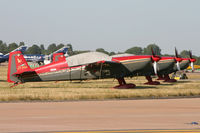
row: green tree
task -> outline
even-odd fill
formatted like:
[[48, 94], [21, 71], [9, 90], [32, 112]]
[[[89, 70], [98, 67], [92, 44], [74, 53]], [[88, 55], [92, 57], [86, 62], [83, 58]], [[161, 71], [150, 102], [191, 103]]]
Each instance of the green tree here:
[[65, 45], [61, 43], [62, 44], [57, 45], [57, 50], [65, 46]]
[[34, 45], [30, 47], [29, 47], [27, 51], [26, 50], [26, 54], [41, 54], [41, 50], [39, 46], [38, 45]]
[[174, 57], [174, 55], [166, 54], [161, 55], [164, 57]]
[[109, 52], [105, 51], [103, 48], [99, 48], [95, 50], [98, 52], [101, 52], [106, 54], [109, 55]]
[[78, 51], [74, 52], [76, 51], [73, 51], [73, 48], [71, 44], [67, 44], [68, 48], [69, 48], [67, 53], [69, 56], [74, 55], [80, 53]]
[[51, 44], [50, 44], [47, 49], [47, 54], [50, 54], [57, 50], [57, 47], [55, 43]]
[[189, 55], [189, 51], [185, 50], [184, 50], [180, 53], [181, 57], [185, 58], [189, 58], [190, 56]]
[[111, 56], [117, 54], [114, 52], [110, 52], [109, 55]]
[[160, 47], [155, 44], [150, 44], [145, 48], [144, 49], [144, 55], [152, 55], [152, 50], [151, 49], [153, 48], [155, 54], [157, 55], [161, 55], [161, 49], [159, 48]]
[[7, 52], [8, 54], [8, 48], [6, 43], [2, 43], [4, 42], [0, 40], [0, 53], [6, 54]]
[[143, 49], [140, 47], [133, 47], [128, 49], [124, 52], [126, 53], [138, 55], [142, 55]]
[[25, 46], [25, 43], [24, 42], [20, 42], [19, 45], [20, 46]]
[[8, 45], [8, 51], [10, 52], [19, 47], [18, 46], [16, 43], [12, 43]]
[[200, 57], [194, 57], [196, 56], [192, 57], [196, 59], [196, 62], [193, 64], [197, 65], [200, 65]]
[[46, 54], [46, 50], [45, 49], [44, 44], [41, 44], [40, 46], [41, 52], [42, 54]]

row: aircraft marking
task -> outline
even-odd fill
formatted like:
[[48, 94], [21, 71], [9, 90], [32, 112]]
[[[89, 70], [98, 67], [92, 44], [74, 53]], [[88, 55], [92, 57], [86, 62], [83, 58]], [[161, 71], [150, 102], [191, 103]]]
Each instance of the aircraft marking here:
[[138, 59], [129, 59], [120, 61], [120, 62], [124, 62], [133, 61], [134, 60], [135, 61], [139, 60], [137, 61], [149, 60], [149, 58], [142, 58]]
[[131, 60], [119, 61], [124, 64], [136, 63], [146, 61], [150, 60], [148, 59], [138, 59], [140, 60], [136, 59], [133, 59]]

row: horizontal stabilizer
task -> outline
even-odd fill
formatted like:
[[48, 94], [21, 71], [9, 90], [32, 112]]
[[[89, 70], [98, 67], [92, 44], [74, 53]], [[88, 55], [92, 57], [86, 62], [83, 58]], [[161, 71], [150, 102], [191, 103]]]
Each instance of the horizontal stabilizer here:
[[31, 75], [35, 74], [35, 71], [26, 71], [22, 72], [17, 72], [12, 74], [12, 76], [16, 76], [17, 77], [19, 75]]

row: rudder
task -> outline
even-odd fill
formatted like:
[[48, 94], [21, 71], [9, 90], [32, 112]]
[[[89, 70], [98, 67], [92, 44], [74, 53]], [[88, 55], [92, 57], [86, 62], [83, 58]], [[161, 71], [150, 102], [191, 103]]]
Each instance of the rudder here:
[[9, 56], [9, 62], [8, 66], [7, 81], [10, 82], [15, 83], [17, 82], [21, 82], [21, 79], [17, 76], [13, 74], [18, 74], [22, 73], [26, 71], [30, 71], [31, 69], [23, 56], [21, 52], [22, 51], [13, 51], [15, 52], [11, 52]]
[[53, 56], [53, 61], [52, 62], [62, 61], [66, 61], [66, 59], [63, 53], [54, 53]]

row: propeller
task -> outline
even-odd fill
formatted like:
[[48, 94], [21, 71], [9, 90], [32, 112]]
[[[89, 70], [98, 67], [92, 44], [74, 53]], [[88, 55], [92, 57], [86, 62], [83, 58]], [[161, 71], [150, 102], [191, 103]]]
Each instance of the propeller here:
[[193, 52], [189, 51], [190, 63], [191, 61], [190, 65], [192, 69], [192, 73], [194, 70], [194, 63], [196, 60], [196, 59], [192, 57], [192, 53]]
[[152, 56], [156, 57], [155, 56], [155, 53], [153, 49], [153, 47], [151, 47]]
[[193, 72], [194, 70], [194, 62], [190, 62], [192, 63], [190, 64]]
[[153, 65], [154, 72], [157, 76], [157, 69], [158, 71], [157, 67], [157, 63], [160, 59], [160, 57], [155, 55], [155, 53], [152, 47], [151, 48], [152, 53]]
[[182, 70], [180, 68], [180, 62], [178, 62], [176, 63], [178, 71]]
[[154, 72], [157, 76], [157, 62], [155, 60], [153, 64]]
[[192, 58], [192, 51], [189, 51], [189, 56], [191, 60]]
[[177, 49], [176, 48], [175, 46], [175, 54], [176, 58], [179, 58]]
[[183, 61], [181, 60], [183, 59], [178, 56], [178, 52], [176, 48], [175, 46], [175, 55], [176, 65], [179, 72], [181, 70], [180, 66], [180, 62]]

